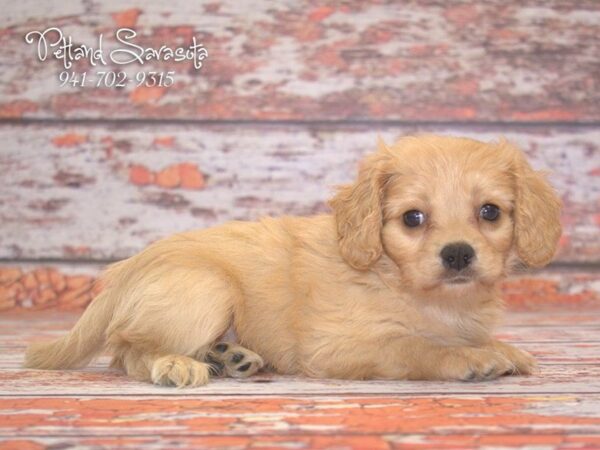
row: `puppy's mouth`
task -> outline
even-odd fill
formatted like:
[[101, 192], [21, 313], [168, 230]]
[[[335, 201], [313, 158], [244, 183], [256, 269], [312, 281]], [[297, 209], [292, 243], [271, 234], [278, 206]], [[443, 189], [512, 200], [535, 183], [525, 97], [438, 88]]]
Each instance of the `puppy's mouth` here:
[[443, 283], [450, 285], [464, 285], [476, 281], [476, 276], [475, 272], [471, 270], [467, 270], [467, 271], [459, 273], [447, 273], [443, 278]]
[[473, 277], [461, 276], [456, 276], [451, 278], [447, 278], [443, 281], [447, 284], [454, 285], [466, 284], [471, 282], [474, 281]]
[[482, 281], [476, 272], [473, 270], [468, 269], [459, 273], [449, 271], [441, 274], [432, 284], [424, 286], [423, 290], [428, 291], [446, 287], [450, 288], [457, 287], [469, 287], [469, 285], [479, 281], [480, 282]]

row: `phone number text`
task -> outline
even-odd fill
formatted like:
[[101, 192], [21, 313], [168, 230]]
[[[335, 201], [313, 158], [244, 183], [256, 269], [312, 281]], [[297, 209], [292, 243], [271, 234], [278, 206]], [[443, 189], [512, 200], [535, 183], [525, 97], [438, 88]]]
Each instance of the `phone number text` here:
[[130, 76], [126, 73], [121, 71], [99, 71], [92, 74], [85, 72], [77, 73], [79, 72], [61, 71], [58, 77], [62, 87], [66, 86], [77, 87], [91, 87], [124, 88], [130, 85], [152, 87], [156, 86], [163, 87], [170, 87], [174, 82], [175, 71], [163, 72], [137, 72], [134, 76]]

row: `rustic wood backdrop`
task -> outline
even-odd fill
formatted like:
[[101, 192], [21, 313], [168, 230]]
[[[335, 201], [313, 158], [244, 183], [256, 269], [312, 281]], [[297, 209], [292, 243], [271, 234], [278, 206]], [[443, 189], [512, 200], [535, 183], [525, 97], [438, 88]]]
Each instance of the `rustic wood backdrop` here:
[[[352, 179], [358, 158], [374, 148], [378, 133], [388, 142], [403, 134], [425, 130], [489, 140], [504, 135], [525, 149], [535, 167], [552, 171], [551, 179], [564, 200], [564, 234], [556, 263], [548, 270], [515, 278], [504, 285], [507, 298], [515, 308], [598, 303], [600, 251], [599, 227], [600, 125], [600, 3], [594, 0], [448, 1], [340, 1], [321, 5], [308, 1], [136, 1], [64, 0], [58, 3], [22, 0], [2, 6], [0, 35], [0, 309], [81, 308], [93, 297], [92, 280], [105, 263], [131, 255], [156, 239], [178, 230], [215, 225], [229, 219], [253, 219], [263, 215], [306, 214], [323, 211], [332, 186]], [[196, 72], [190, 63], [161, 62], [144, 65], [145, 70], [176, 71], [173, 87], [79, 88], [58, 86], [59, 61], [37, 61], [34, 48], [23, 41], [26, 32], [58, 26], [78, 43], [94, 45], [102, 32], [107, 48], [114, 44], [113, 32], [121, 26], [137, 29], [142, 46], [182, 46], [196, 36], [210, 53], [202, 69]], [[95, 70], [81, 60], [73, 66], [78, 72]], [[131, 75], [138, 68], [126, 66]]]

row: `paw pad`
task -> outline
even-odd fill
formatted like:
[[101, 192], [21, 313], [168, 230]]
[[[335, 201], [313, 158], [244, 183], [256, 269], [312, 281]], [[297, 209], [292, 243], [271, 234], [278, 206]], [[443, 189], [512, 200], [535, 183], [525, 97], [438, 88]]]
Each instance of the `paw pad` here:
[[229, 347], [230, 346], [226, 343], [218, 343], [214, 348], [217, 352], [222, 353], [224, 353]]
[[237, 367], [237, 370], [240, 372], [244, 372], [246, 371], [251, 367], [251, 363], [247, 363], [243, 365]]
[[230, 360], [231, 360], [232, 363], [237, 363], [241, 362], [244, 358], [244, 354], [240, 352], [237, 352], [232, 355]]
[[206, 356], [206, 362], [214, 366], [216, 371], [221, 374], [236, 378], [243, 378], [251, 376], [263, 367], [264, 363], [261, 357], [257, 354], [241, 346], [231, 343], [219, 343], [214, 346], [212, 351]]

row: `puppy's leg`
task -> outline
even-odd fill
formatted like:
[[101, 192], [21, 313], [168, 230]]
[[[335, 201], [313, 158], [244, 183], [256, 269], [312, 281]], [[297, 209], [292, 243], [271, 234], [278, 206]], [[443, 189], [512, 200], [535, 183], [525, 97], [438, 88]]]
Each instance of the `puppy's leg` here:
[[235, 378], [246, 378], [258, 372], [264, 365], [263, 359], [257, 354], [241, 346], [234, 343], [224, 342], [220, 342], [213, 347], [206, 357], [206, 361], [220, 368], [223, 374]]
[[500, 376], [515, 373], [517, 369], [517, 365], [502, 352], [490, 346], [475, 347], [467, 346], [445, 346], [424, 338], [412, 336], [390, 340], [383, 346], [376, 342], [361, 342], [354, 340], [347, 342], [342, 346], [332, 346], [328, 348], [321, 348], [319, 352], [305, 367], [305, 372], [311, 376], [358, 379], [380, 378], [389, 379], [432, 380], [449, 380], [470, 381], [494, 379]]
[[162, 355], [154, 353], [145, 353], [132, 348], [120, 354], [119, 362], [128, 375], [137, 380], [151, 382], [157, 385], [183, 387], [196, 387], [208, 383], [210, 376], [214, 374], [213, 368], [208, 364], [183, 355]]
[[157, 274], [149, 270], [142, 272], [126, 303], [116, 310], [115, 319], [107, 331], [109, 349], [113, 354], [113, 366], [123, 368], [132, 377], [162, 385], [197, 386], [207, 383], [212, 372], [216, 372], [211, 365], [201, 360], [215, 340], [224, 333], [231, 324], [233, 308], [240, 295], [229, 279], [215, 268], [185, 267], [180, 266], [160, 266]]
[[536, 366], [534, 358], [527, 353], [507, 344], [495, 340], [481, 346], [437, 346], [425, 341], [415, 344], [414, 349], [419, 350], [422, 357], [417, 359], [413, 352], [413, 364], [412, 369], [408, 374], [409, 379], [427, 379], [473, 381], [490, 380], [506, 375], [527, 375], [532, 373]]
[[515, 368], [515, 374], [520, 375], [529, 375], [536, 371], [537, 365], [535, 358], [529, 353], [506, 343], [496, 340], [491, 342], [491, 347], [496, 351], [504, 355], [506, 358], [512, 362]]
[[500, 352], [488, 347], [446, 347], [433, 352], [432, 355], [437, 355], [437, 363], [430, 361], [422, 365], [424, 369], [423, 373], [426, 379], [452, 380], [467, 381], [478, 381], [495, 379], [501, 376], [515, 373], [516, 368], [514, 364]]
[[412, 338], [410, 348], [403, 348], [402, 352], [407, 361], [407, 379], [439, 380], [478, 381], [495, 379], [501, 376], [515, 373], [517, 367], [508, 357], [491, 346], [443, 346], [422, 338]]

